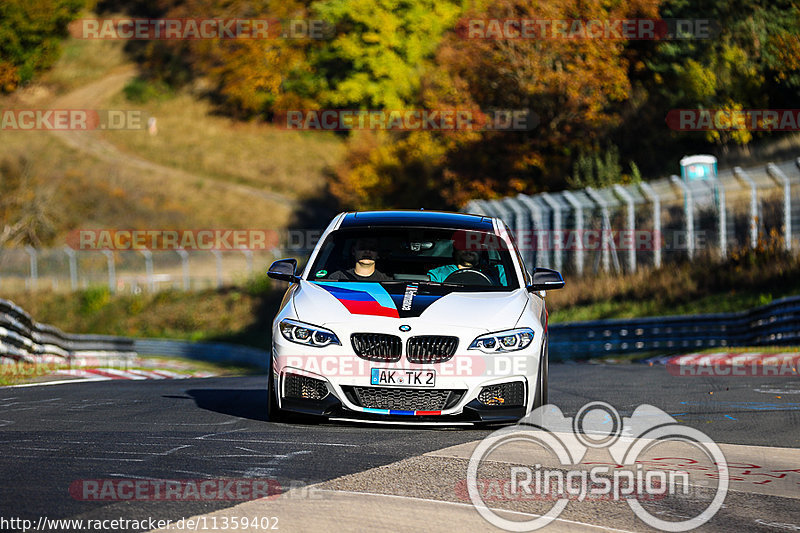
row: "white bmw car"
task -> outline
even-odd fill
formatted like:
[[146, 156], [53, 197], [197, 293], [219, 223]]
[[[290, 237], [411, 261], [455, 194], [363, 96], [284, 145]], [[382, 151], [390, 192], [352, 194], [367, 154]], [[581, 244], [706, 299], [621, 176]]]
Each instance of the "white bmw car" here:
[[379, 422], [458, 422], [483, 423], [514, 422], [547, 401], [547, 315], [544, 299], [545, 291], [565, 285], [559, 272], [538, 268], [529, 274], [505, 224], [499, 219], [476, 215], [421, 211], [344, 212], [335, 217], [322, 235], [304, 270], [298, 273], [295, 259], [278, 260], [269, 269], [270, 278], [291, 282], [274, 321], [268, 391], [271, 420], [293, 412], [336, 419], [355, 419]]

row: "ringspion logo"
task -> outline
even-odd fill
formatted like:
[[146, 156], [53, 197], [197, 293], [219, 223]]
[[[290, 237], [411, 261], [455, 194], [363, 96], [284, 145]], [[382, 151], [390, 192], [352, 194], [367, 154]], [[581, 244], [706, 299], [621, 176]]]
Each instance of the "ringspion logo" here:
[[[654, 528], [669, 532], [687, 531], [707, 523], [723, 505], [730, 482], [728, 464], [718, 445], [707, 435], [693, 428], [682, 425], [665, 412], [651, 405], [642, 405], [636, 408], [630, 417], [623, 418], [614, 407], [604, 402], [595, 401], [584, 405], [574, 417], [565, 417], [559, 408], [553, 405], [540, 406], [521, 420], [519, 425], [497, 430], [481, 441], [472, 454], [467, 468], [467, 489], [469, 497], [479, 514], [492, 525], [510, 531], [532, 531], [544, 527], [557, 518], [571, 501], [583, 501], [587, 499], [624, 501], [639, 519]], [[677, 443], [691, 447], [712, 464], [707, 473], [717, 480], [716, 488], [701, 512], [678, 521], [665, 520], [653, 514], [643, 506], [642, 502], [689, 495], [689, 478], [687, 472], [643, 467], [640, 460], [649, 451], [664, 443]], [[500, 494], [500, 499], [553, 501], [553, 505], [542, 515], [527, 521], [516, 521], [505, 518], [486, 505], [489, 494], [484, 489], [486, 479], [479, 477], [479, 468], [493, 456], [522, 444], [533, 445], [554, 458], [553, 468], [546, 468], [529, 454], [523, 456], [538, 464], [526, 464], [518, 450], [513, 461], [503, 460], [508, 466], [508, 477], [503, 484], [507, 489], [507, 495]], [[613, 470], [606, 465], [581, 468], [585, 456], [591, 448], [606, 450], [617, 469]], [[690, 495], [693, 500], [704, 496]]]

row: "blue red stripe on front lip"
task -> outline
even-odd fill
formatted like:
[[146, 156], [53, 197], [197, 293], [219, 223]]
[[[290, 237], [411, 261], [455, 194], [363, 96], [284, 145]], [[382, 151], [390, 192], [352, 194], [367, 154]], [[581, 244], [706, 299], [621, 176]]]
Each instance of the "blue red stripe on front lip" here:
[[360, 408], [365, 412], [388, 415], [422, 416], [427, 415], [441, 415], [442, 411], [424, 411], [402, 410], [379, 409], [373, 408]]

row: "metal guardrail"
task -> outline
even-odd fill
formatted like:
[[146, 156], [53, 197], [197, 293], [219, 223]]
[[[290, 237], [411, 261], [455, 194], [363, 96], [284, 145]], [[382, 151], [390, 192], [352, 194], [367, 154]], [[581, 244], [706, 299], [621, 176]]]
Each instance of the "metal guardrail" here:
[[123, 361], [132, 361], [137, 356], [133, 340], [128, 338], [102, 335], [67, 334], [53, 326], [36, 322], [28, 313], [11, 301], [0, 299], [0, 360], [7, 359], [19, 362], [38, 363], [69, 363], [91, 359]]
[[[781, 299], [751, 310], [730, 313], [603, 320], [549, 325], [550, 357], [552, 361], [585, 359], [605, 355], [656, 352], [672, 352], [729, 346], [800, 345], [800, 295]], [[164, 339], [133, 339], [113, 336], [66, 334], [52, 326], [35, 322], [24, 310], [7, 300], [0, 299], [0, 357], [22, 362], [69, 362], [76, 360], [121, 358], [130, 361], [139, 354], [170, 356], [227, 363], [245, 363], [267, 369], [269, 352], [254, 348], [224, 343], [194, 342]]]
[[800, 295], [777, 300], [769, 304], [746, 311], [714, 314], [604, 320], [548, 325], [550, 341], [549, 354], [552, 361], [586, 359], [603, 355], [654, 352], [669, 352], [731, 346], [800, 345]]
[[106, 364], [129, 364], [138, 354], [170, 356], [226, 363], [245, 363], [267, 369], [269, 352], [249, 347], [223, 343], [193, 342], [164, 339], [136, 339], [104, 335], [68, 334], [53, 326], [36, 322], [28, 313], [11, 301], [0, 299], [0, 360], [7, 359], [18, 362], [37, 363], [59, 363], [68, 364], [74, 362]]

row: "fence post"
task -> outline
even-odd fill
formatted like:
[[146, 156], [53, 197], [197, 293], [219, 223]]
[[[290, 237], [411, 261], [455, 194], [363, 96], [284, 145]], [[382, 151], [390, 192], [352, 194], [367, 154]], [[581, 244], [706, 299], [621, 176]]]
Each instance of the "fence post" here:
[[513, 217], [511, 209], [506, 206], [503, 201], [496, 201], [492, 203], [492, 208], [497, 212], [497, 216], [507, 225], [512, 233], [517, 230], [516, 221], [516, 217]]
[[108, 280], [109, 290], [112, 294], [116, 292], [116, 278], [113, 252], [109, 250], [102, 250], [102, 253], [107, 257], [108, 273]]
[[717, 178], [716, 189], [717, 193], [718, 211], [719, 243], [720, 241], [720, 255], [723, 260], [727, 257], [727, 219], [725, 193], [724, 187], [721, 182]]
[[750, 186], [750, 238], [751, 248], [756, 248], [758, 239], [758, 202], [757, 189], [755, 183], [741, 167], [735, 167], [733, 172], [736, 177]]
[[653, 230], [654, 266], [659, 269], [662, 265], [661, 226], [661, 209], [660, 198], [651, 185], [646, 182], [641, 182], [640, 187], [644, 195], [653, 205]]
[[155, 284], [153, 274], [153, 260], [151, 250], [139, 250], [145, 258], [146, 280], [148, 286], [148, 290], [152, 293], [155, 292]]
[[602, 263], [604, 272], [609, 272], [610, 268], [610, 244], [608, 240], [610, 229], [610, 219], [607, 202], [591, 187], [586, 187], [584, 190], [594, 203], [600, 207], [602, 219], [601, 232], [601, 251]]
[[783, 210], [784, 220], [784, 230], [785, 250], [790, 251], [792, 247], [792, 234], [791, 211], [791, 186], [790, 181], [786, 175], [773, 163], [767, 164], [767, 171], [770, 177], [779, 184], [783, 186], [784, 196]]
[[70, 276], [71, 290], [73, 291], [77, 290], [77, 268], [76, 253], [73, 249], [66, 245], [63, 249], [65, 253], [68, 257]]
[[579, 276], [583, 274], [583, 219], [583, 212], [582, 207], [576, 197], [569, 191], [563, 191], [562, 194], [564, 198], [574, 210], [575, 221], [575, 225], [574, 229], [577, 234], [578, 242], [579, 243], [575, 252], [575, 265], [577, 273]]
[[216, 260], [217, 289], [223, 287], [222, 270], [222, 256], [220, 250], [209, 250], [215, 256]]
[[467, 213], [481, 215], [485, 215], [485, 211], [482, 207], [482, 200], [471, 200], [464, 206], [463, 211]]
[[635, 217], [634, 202], [633, 198], [627, 190], [619, 184], [615, 184], [613, 188], [621, 199], [626, 203], [627, 209], [627, 228], [630, 234], [629, 238], [630, 246], [628, 253], [628, 262], [630, 272], [635, 272], [637, 268], [636, 253]]
[[241, 251], [245, 256], [247, 268], [247, 273], [249, 279], [253, 277], [253, 252], [247, 248], [241, 247]]
[[[538, 266], [549, 268], [548, 250], [541, 250], [540, 243], [537, 237], [543, 227], [542, 214], [532, 198], [521, 194], [508, 203], [515, 212], [519, 226], [516, 230], [516, 243], [530, 268]], [[523, 235], [525, 230], [529, 231], [529, 235]]]
[[490, 217], [500, 218], [494, 206], [493, 202], [489, 201], [479, 200], [475, 200], [474, 204], [478, 209], [480, 214]]
[[30, 269], [28, 285], [31, 290], [35, 290], [38, 285], [38, 258], [37, 260], [38, 253], [36, 249], [29, 245], [25, 245], [25, 250], [28, 254], [30, 258]]
[[694, 258], [695, 239], [694, 232], [694, 209], [692, 195], [690, 190], [686, 183], [677, 176], [673, 174], [670, 178], [672, 182], [676, 184], [682, 189], [685, 201], [684, 206], [686, 223], [687, 241], [687, 252], [690, 260]]
[[553, 212], [553, 226], [551, 235], [548, 236], [548, 241], [553, 251], [555, 270], [562, 271], [562, 257], [563, 251], [560, 244], [563, 242], [561, 233], [562, 227], [561, 206], [547, 193], [541, 193], [539, 196], [550, 208]]
[[176, 252], [180, 256], [181, 260], [182, 268], [182, 282], [183, 290], [186, 291], [190, 288], [188, 257], [188, 252], [183, 249], [177, 249]]

